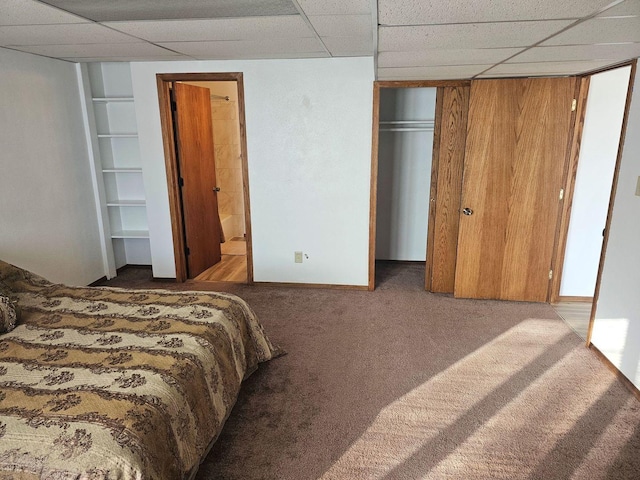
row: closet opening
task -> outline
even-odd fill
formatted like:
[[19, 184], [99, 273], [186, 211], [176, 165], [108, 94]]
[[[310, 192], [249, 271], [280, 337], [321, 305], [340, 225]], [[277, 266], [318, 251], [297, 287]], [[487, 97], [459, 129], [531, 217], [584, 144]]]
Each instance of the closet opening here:
[[429, 194], [430, 188], [435, 116], [436, 87], [424, 88], [385, 88], [380, 91], [379, 116], [379, 127], [376, 241], [375, 255], [376, 265], [376, 284], [399, 282], [404, 286], [423, 286], [425, 282], [425, 270], [429, 208]]
[[369, 240], [369, 291], [387, 281], [397, 285], [420, 288], [436, 292], [452, 292], [455, 267], [455, 254], [458, 231], [460, 199], [470, 80], [434, 81], [374, 81]]
[[200, 74], [158, 74], [157, 76], [173, 238], [177, 281], [185, 280], [253, 283], [251, 234], [242, 73], [204, 73]]

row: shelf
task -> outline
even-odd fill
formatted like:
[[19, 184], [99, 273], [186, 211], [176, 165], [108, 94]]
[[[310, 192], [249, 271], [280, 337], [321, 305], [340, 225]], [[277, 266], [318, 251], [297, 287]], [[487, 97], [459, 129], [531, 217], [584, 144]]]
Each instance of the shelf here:
[[110, 201], [107, 201], [107, 207], [144, 207], [147, 203], [143, 200], [114, 200]]
[[96, 103], [117, 102], [133, 102], [135, 98], [131, 97], [95, 97], [91, 100]]
[[93, 111], [93, 122], [88, 122], [91, 133], [91, 138], [96, 155], [94, 161], [98, 191], [96, 196], [104, 233], [103, 259], [108, 268], [108, 275], [115, 276], [118, 268], [128, 264], [151, 264], [150, 238], [145, 197], [141, 157], [136, 116], [136, 102], [133, 95], [130, 64], [123, 62], [93, 62], [82, 66], [88, 80], [85, 86], [87, 109]]
[[136, 138], [139, 136], [136, 134], [97, 134], [98, 139], [99, 138]]
[[101, 170], [104, 173], [142, 173], [142, 169], [140, 168], [106, 168]]
[[123, 230], [121, 231], [112, 232], [111, 238], [117, 239], [115, 238], [127, 239], [149, 239], [149, 234], [148, 230]]

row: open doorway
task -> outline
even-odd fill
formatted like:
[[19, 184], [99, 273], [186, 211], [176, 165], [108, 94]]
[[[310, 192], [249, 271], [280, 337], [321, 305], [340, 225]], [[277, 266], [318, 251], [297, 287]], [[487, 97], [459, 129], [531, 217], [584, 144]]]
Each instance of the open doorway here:
[[612, 196], [612, 191], [618, 166], [633, 76], [631, 64], [588, 75], [582, 79], [580, 115], [581, 121], [576, 126], [582, 130], [575, 138], [566, 186], [566, 198], [561, 227], [554, 281], [552, 285], [551, 302], [558, 313], [583, 339], [587, 338], [590, 318], [597, 285], [597, 281]]
[[251, 237], [243, 86], [241, 73], [207, 74], [161, 74], [157, 76], [174, 246], [177, 281], [193, 280], [253, 283]]

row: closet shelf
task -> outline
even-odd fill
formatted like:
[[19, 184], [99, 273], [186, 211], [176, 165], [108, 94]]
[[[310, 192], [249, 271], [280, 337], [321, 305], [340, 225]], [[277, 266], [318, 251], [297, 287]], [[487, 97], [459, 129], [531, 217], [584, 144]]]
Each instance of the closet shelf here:
[[149, 238], [149, 234], [148, 230], [122, 230], [120, 231], [112, 232], [111, 238], [118, 239], [116, 238], [127, 239], [132, 238], [147, 239]]
[[91, 100], [96, 103], [117, 102], [133, 102], [135, 98], [131, 97], [95, 97]]
[[142, 173], [142, 168], [106, 168], [101, 170], [104, 173]]
[[144, 207], [146, 203], [145, 200], [123, 200], [119, 199], [115, 200], [107, 201], [107, 207]]

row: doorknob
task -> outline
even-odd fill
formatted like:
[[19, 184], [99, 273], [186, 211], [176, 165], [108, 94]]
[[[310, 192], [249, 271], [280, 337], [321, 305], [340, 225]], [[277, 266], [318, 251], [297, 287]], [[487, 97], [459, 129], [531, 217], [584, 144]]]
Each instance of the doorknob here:
[[473, 210], [467, 207], [462, 210], [462, 212], [463, 214], [469, 216], [473, 214]]
[[213, 190], [215, 192], [220, 192], [221, 188], [220, 190], [220, 187], [214, 187]]

